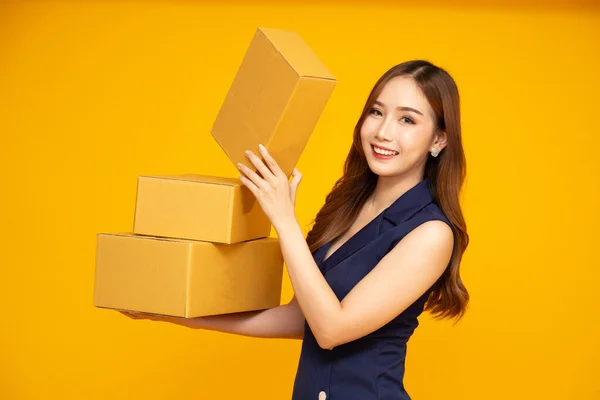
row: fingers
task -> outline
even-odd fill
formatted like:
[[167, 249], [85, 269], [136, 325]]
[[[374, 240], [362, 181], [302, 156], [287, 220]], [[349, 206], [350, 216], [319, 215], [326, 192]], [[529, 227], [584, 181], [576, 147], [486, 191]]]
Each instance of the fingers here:
[[[262, 176], [260, 176], [254, 171], [242, 163], [237, 164], [238, 169], [246, 176], [247, 182], [252, 183], [255, 187], [249, 186], [249, 187], [253, 192], [257, 189], [270, 189], [276, 186], [279, 181], [288, 181], [287, 177], [278, 165], [274, 158], [269, 154], [267, 150], [263, 145], [259, 145], [259, 152], [263, 157], [264, 161], [250, 150], [245, 151], [246, 155]], [[242, 177], [240, 175], [240, 179], [245, 182]]]
[[295, 204], [295, 200], [298, 186], [301, 181], [303, 176], [302, 175], [295, 167], [292, 173], [292, 177], [293, 177], [290, 183], [290, 194], [293, 204]]
[[280, 177], [285, 177], [287, 180], [287, 177], [276, 161], [262, 144], [259, 144], [259, 151], [273, 175]]
[[257, 173], [242, 163], [238, 163], [237, 167], [242, 173], [240, 176], [240, 180], [245, 183], [247, 182], [251, 185], [248, 185], [251, 190], [255, 193], [257, 193], [254, 191], [262, 187], [266, 187], [267, 183], [270, 187], [270, 183], [265, 182], [265, 180], [260, 177]]
[[[252, 192], [255, 197], [257, 197], [259, 193], [259, 187], [255, 184], [253, 180], [242, 174], [240, 174], [239, 177], [240, 181]], [[243, 173], [249, 173], [245, 171], [249, 168], [242, 165], [242, 167], [238, 166]]]
[[296, 185], [297, 187], [301, 180], [302, 180], [303, 176], [295, 167], [292, 173], [292, 178], [293, 176], [291, 183]]
[[[274, 183], [275, 174], [266, 166], [260, 158], [248, 149], [245, 153], [247, 157], [260, 173], [264, 179], [271, 184]], [[257, 184], [258, 186], [258, 182], [254, 182]], [[250, 169], [247, 170], [251, 171]]]
[[131, 311], [126, 311], [120, 310], [119, 312], [128, 317], [134, 319], [145, 319], [146, 317], [141, 313], [139, 313]]
[[121, 311], [121, 313], [130, 318], [135, 319], [139, 319], [140, 317], [133, 312], [127, 311]]
[[[288, 186], [288, 178], [275, 160], [269, 153], [267, 149], [259, 143], [259, 151], [263, 158], [264, 162], [250, 150], [245, 151], [246, 155], [262, 176], [245, 165], [241, 163], [237, 164], [238, 169], [242, 172], [239, 177], [243, 184], [258, 198], [262, 192], [268, 193], [270, 191], [283, 185]], [[290, 192], [293, 204], [295, 201], [295, 195], [298, 185], [302, 179], [302, 175], [295, 167], [292, 173], [292, 180], [289, 184]]]

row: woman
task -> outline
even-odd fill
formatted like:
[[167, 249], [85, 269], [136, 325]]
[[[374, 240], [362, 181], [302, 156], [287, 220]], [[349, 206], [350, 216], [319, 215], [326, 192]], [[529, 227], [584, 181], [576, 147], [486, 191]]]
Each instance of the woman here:
[[336, 183], [315, 220], [315, 224], [305, 240], [294, 213], [295, 196], [302, 175], [295, 169], [290, 182], [264, 147], [258, 146], [261, 157], [248, 150], [247, 155], [259, 173], [255, 173], [245, 165], [239, 165], [241, 182], [254, 194], [276, 230], [295, 295], [288, 304], [264, 311], [186, 319], [124, 312], [127, 316], [171, 322], [187, 326], [257, 337], [304, 339], [293, 391], [293, 400], [410, 399], [403, 382], [407, 342], [418, 324], [417, 318], [425, 309], [438, 318], [462, 318], [470, 298], [459, 276], [459, 264], [469, 241], [459, 202], [459, 194], [465, 175], [465, 160], [461, 139], [458, 89], [448, 73], [426, 61], [416, 60], [394, 66], [381, 77], [373, 88], [354, 130], [353, 144], [345, 163], [344, 175]]

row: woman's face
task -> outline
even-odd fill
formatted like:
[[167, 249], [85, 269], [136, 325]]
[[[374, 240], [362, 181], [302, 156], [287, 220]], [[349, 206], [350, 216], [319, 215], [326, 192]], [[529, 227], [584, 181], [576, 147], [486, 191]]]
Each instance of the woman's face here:
[[[371, 170], [379, 176], [392, 176], [405, 175], [424, 171], [425, 164], [430, 151], [436, 146], [440, 152], [445, 146], [445, 133], [434, 135], [435, 125], [435, 120], [433, 112], [426, 98], [411, 77], [400, 76], [392, 79], [386, 84], [364, 121], [360, 131], [362, 147]], [[380, 156], [376, 151], [385, 153]]]

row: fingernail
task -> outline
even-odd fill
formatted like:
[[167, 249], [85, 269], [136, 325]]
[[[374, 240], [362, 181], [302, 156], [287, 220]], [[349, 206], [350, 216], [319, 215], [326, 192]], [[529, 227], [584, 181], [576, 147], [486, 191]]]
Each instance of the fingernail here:
[[261, 151], [265, 151], [266, 150], [264, 146], [262, 144], [258, 144], [260, 145], [258, 146]]
[[240, 168], [242, 167], [242, 164], [241, 163], [237, 163], [237, 167]]

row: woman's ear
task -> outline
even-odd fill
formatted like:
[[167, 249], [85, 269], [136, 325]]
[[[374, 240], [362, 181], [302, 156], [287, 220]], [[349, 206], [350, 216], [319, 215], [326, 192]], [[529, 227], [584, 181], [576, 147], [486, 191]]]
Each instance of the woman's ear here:
[[441, 131], [437, 133], [436, 132], [434, 139], [432, 146], [432, 147], [436, 147], [440, 151], [446, 147], [447, 143], [447, 136], [446, 131]]

